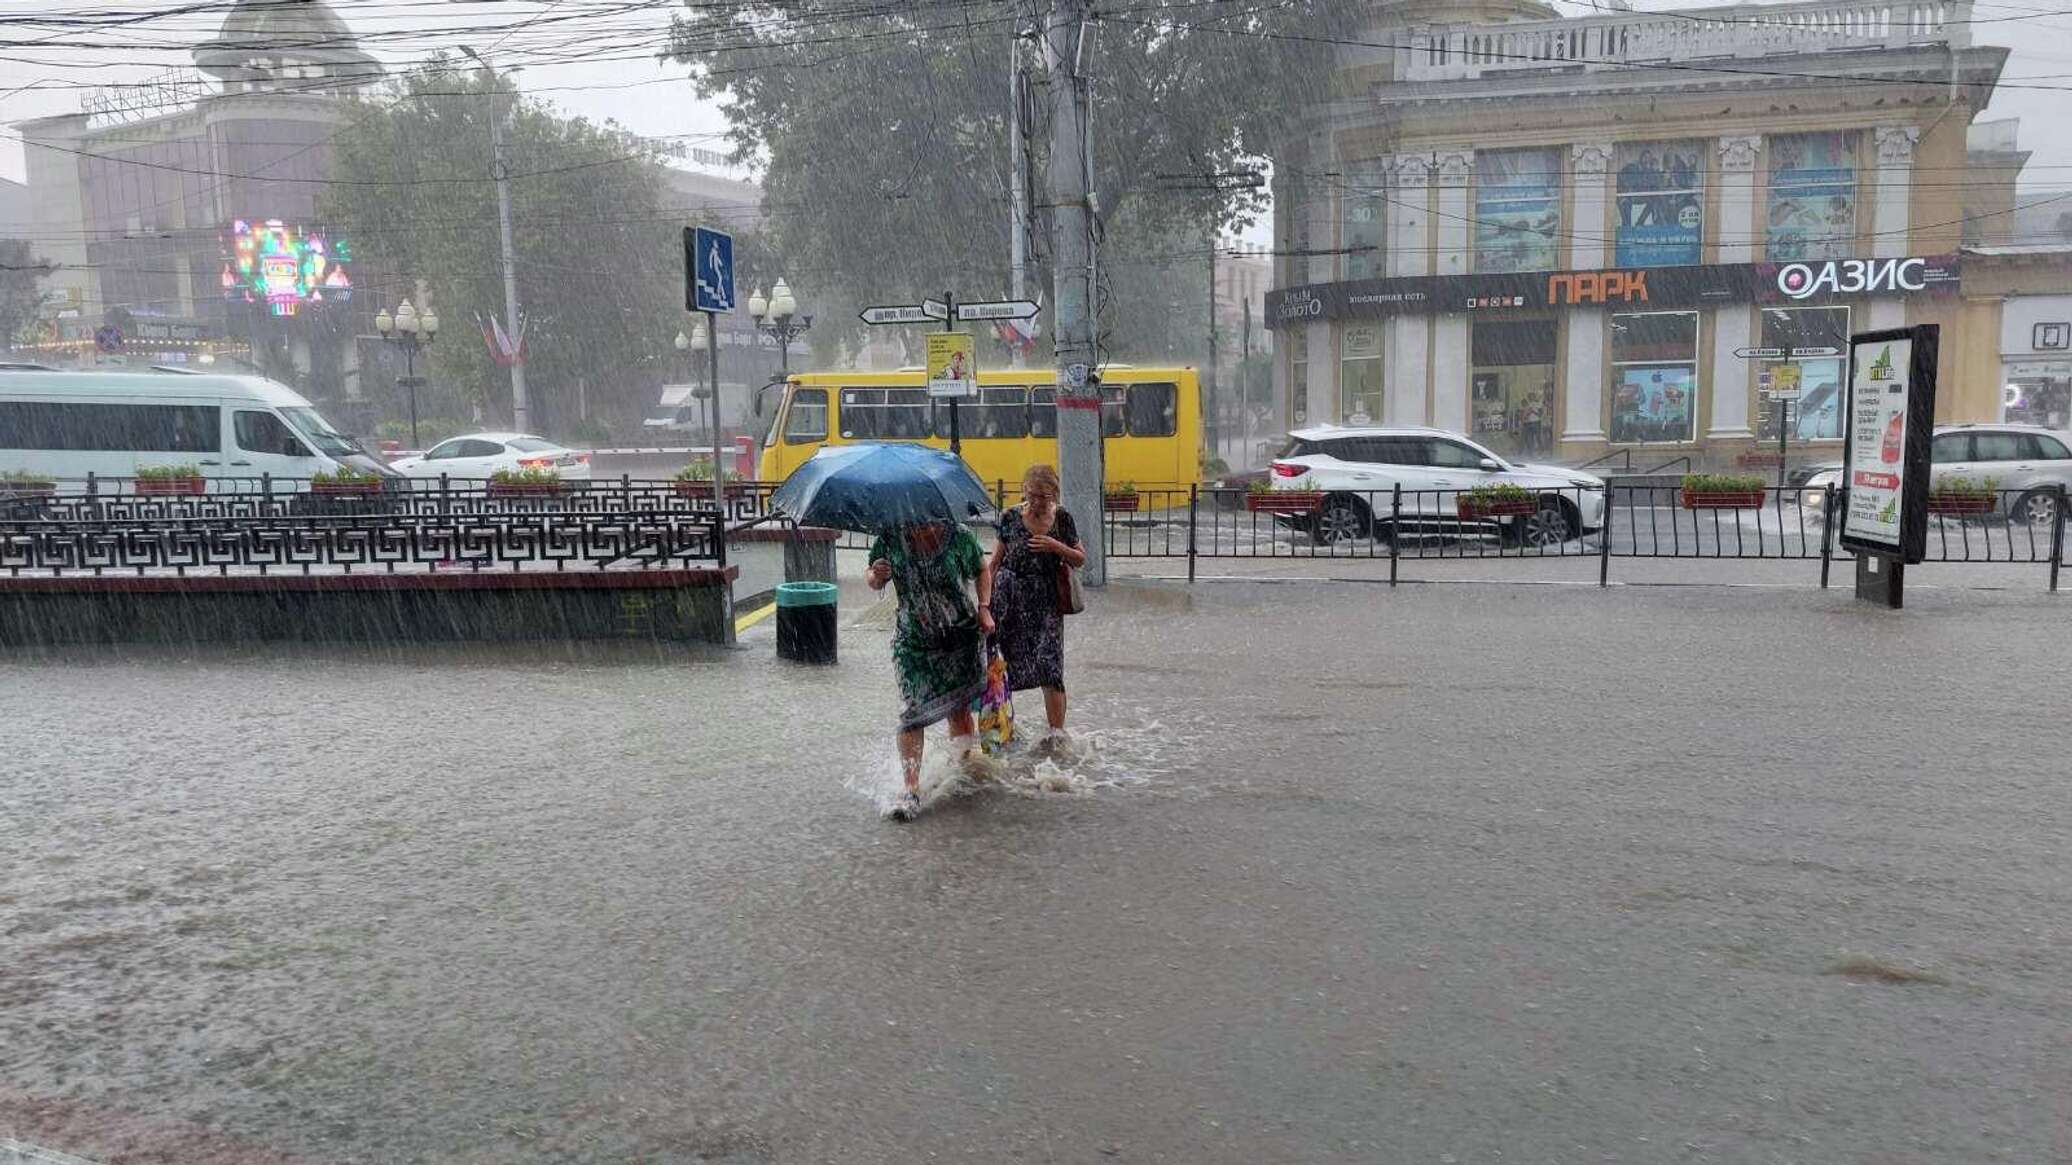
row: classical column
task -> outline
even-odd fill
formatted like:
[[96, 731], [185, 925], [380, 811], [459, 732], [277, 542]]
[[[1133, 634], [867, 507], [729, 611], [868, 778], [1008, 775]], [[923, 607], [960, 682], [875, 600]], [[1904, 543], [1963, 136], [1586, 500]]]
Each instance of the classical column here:
[[1608, 266], [1611, 261], [1605, 242], [1608, 204], [1610, 197], [1611, 148], [1609, 144], [1580, 143], [1570, 146], [1570, 167], [1572, 190], [1569, 268], [1586, 270]]
[[[1434, 167], [1431, 157], [1424, 155], [1401, 155], [1394, 160], [1390, 184], [1389, 229], [1389, 273], [1393, 276], [1430, 275], [1433, 248], [1432, 217], [1428, 211], [1429, 190]], [[1426, 421], [1426, 389], [1431, 316], [1421, 313], [1392, 315], [1385, 337], [1385, 381], [1383, 421], [1389, 424], [1420, 424]]]
[[1718, 244], [1717, 263], [1754, 263], [1760, 251], [1755, 202], [1755, 167], [1761, 140], [1759, 136], [1725, 136], [1717, 140], [1718, 178], [1718, 220], [1714, 234]]
[[[1442, 303], [1433, 318], [1431, 346], [1431, 424], [1445, 429], [1466, 432], [1469, 427], [1470, 338], [1468, 316], [1454, 305]], [[1437, 239], [1435, 273], [1441, 275], [1461, 275], [1470, 271], [1470, 209], [1468, 203], [1468, 186], [1473, 173], [1473, 150], [1463, 149], [1439, 153], [1436, 166], [1437, 208], [1433, 226]]]
[[1339, 420], [1336, 386], [1339, 367], [1339, 355], [1332, 325], [1325, 320], [1307, 324], [1307, 381], [1302, 390], [1307, 393], [1307, 425], [1334, 423]]
[[1911, 180], [1916, 145], [1920, 131], [1915, 125], [1876, 127], [1873, 131], [1876, 162], [1874, 185], [1872, 254], [1879, 258], [1902, 257], [1908, 254], [1910, 218]]
[[1593, 442], [1606, 440], [1603, 424], [1603, 393], [1607, 378], [1605, 355], [1605, 313], [1602, 308], [1568, 308], [1563, 318], [1566, 335], [1562, 441]]
[[1701, 322], [1709, 322], [1713, 329], [1713, 354], [1710, 377], [1711, 409], [1707, 437], [1716, 440], [1747, 440], [1755, 436], [1749, 426], [1749, 381], [1751, 361], [1737, 355], [1736, 351], [1753, 346], [1751, 335], [1752, 306], [1744, 304], [1722, 305], [1707, 318], [1701, 315]]

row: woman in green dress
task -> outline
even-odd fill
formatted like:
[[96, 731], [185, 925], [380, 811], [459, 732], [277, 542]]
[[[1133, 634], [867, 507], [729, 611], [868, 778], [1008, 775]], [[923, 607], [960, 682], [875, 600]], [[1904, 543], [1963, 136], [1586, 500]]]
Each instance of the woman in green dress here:
[[[909, 821], [919, 810], [918, 788], [926, 727], [947, 718], [955, 747], [961, 745], [968, 753], [976, 748], [976, 728], [970, 708], [985, 686], [987, 636], [995, 629], [990, 611], [992, 568], [972, 534], [960, 524], [930, 523], [898, 527], [879, 536], [870, 548], [867, 581], [874, 591], [893, 583], [898, 604], [892, 651], [903, 703], [897, 738], [905, 789], [891, 815]], [[965, 583], [976, 582], [976, 602]]]

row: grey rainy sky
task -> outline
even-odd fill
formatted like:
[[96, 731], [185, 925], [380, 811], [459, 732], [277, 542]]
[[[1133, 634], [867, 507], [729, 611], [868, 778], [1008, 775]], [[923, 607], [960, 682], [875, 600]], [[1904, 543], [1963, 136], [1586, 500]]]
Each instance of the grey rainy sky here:
[[[673, 5], [637, 0], [332, 0], [333, 6], [376, 55], [392, 68], [422, 59], [437, 47], [470, 43], [504, 62], [525, 62], [522, 87], [574, 114], [617, 121], [636, 133], [670, 138], [688, 146], [723, 149], [723, 112], [696, 100], [680, 68], [657, 61]], [[11, 45], [0, 65], [0, 124], [77, 110], [82, 87], [137, 81], [189, 62], [187, 48], [221, 24], [222, 8], [169, 16], [120, 28], [97, 30], [9, 29]], [[2049, 8], [2047, 0], [2007, 3], [1978, 1], [1972, 14], [1976, 42], [2015, 46], [1986, 118], [2020, 117], [2022, 147], [2035, 152], [2023, 185], [2025, 201], [2072, 189], [2072, 103], [2072, 8]], [[60, 0], [64, 14], [101, 16], [171, 9], [166, 0]], [[22, 149], [13, 129], [0, 129], [0, 176], [21, 180]], [[48, 0], [0, 0], [0, 18], [52, 13]], [[1607, 5], [1562, 2], [1558, 7], [1574, 16], [1600, 13]], [[72, 40], [91, 35], [98, 47], [25, 44]], [[1647, 4], [1649, 10], [1689, 10], [1706, 4]], [[1264, 242], [1265, 232], [1256, 227], [1246, 241]]]

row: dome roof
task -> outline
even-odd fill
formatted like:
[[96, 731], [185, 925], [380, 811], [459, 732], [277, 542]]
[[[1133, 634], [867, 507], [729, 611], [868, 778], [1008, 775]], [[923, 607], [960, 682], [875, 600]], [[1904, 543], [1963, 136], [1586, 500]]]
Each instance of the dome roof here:
[[373, 57], [360, 48], [350, 27], [322, 0], [237, 0], [215, 38], [197, 47], [192, 54], [199, 70], [229, 80], [252, 81], [294, 77], [338, 77], [349, 82], [370, 80], [380, 67]]

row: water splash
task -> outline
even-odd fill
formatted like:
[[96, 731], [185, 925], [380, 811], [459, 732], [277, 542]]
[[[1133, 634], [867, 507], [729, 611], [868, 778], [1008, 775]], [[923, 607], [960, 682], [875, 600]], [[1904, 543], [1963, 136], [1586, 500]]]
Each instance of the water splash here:
[[[1025, 797], [1092, 797], [1100, 791], [1144, 786], [1174, 769], [1186, 737], [1160, 721], [1145, 719], [1131, 725], [1096, 729], [1077, 734], [1044, 735], [1044, 729], [1026, 730], [999, 755], [967, 757], [945, 737], [932, 736], [925, 751], [919, 787], [924, 812], [954, 797], [981, 795], [994, 791]], [[886, 758], [843, 781], [845, 788], [869, 801], [881, 815], [890, 811], [903, 790], [897, 758]]]

